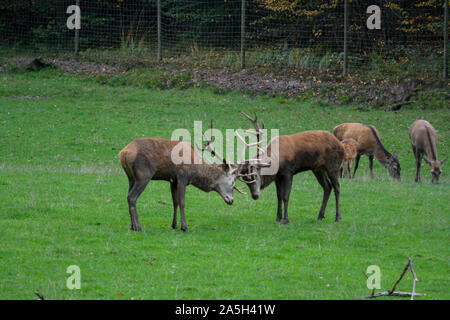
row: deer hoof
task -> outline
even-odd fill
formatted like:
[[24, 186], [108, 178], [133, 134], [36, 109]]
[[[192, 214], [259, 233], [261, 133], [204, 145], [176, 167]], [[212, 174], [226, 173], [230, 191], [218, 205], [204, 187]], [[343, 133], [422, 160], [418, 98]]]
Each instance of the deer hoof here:
[[177, 224], [175, 223], [176, 224], [172, 224], [172, 227], [171, 225], [172, 229], [177, 229]]
[[318, 220], [320, 221], [324, 219], [324, 216], [323, 215], [319, 215], [317, 219]]
[[185, 227], [181, 227], [181, 230], [184, 232], [189, 232], [188, 228], [186, 225]]
[[341, 216], [337, 216], [335, 219], [335, 222], [339, 222], [341, 220]]
[[281, 221], [281, 217], [277, 217], [276, 220], [276, 222], [280, 222]]
[[131, 226], [131, 228], [130, 228], [132, 231], [141, 232], [142, 230], [141, 226]]
[[284, 219], [283, 221], [283, 225], [285, 225], [289, 224], [289, 219]]

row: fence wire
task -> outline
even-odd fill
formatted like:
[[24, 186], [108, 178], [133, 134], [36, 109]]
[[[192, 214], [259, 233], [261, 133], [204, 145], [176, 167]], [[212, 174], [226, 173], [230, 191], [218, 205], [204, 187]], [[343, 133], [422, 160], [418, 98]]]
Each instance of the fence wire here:
[[[196, 53], [216, 53], [222, 64], [238, 62], [242, 43], [242, 21], [245, 26], [244, 43], [248, 65], [263, 64], [277, 66], [320, 68], [324, 70], [335, 67], [342, 68], [344, 45], [344, 0], [304, 0], [298, 1], [274, 0], [160, 0], [161, 10], [160, 38], [162, 57], [166, 59]], [[448, 24], [444, 27], [444, 0], [400, 0], [396, 1], [380, 0], [361, 1], [357, 0], [348, 0], [347, 48], [350, 71], [372, 67], [383, 68], [385, 72], [397, 72], [399, 67], [411, 73], [422, 72], [435, 76], [442, 74], [444, 49], [444, 32], [448, 32]], [[81, 29], [79, 33], [79, 51], [130, 49], [156, 59], [158, 48], [158, 0], [80, 0], [81, 18]], [[68, 18], [67, 7], [76, 4], [76, 0], [29, 0], [9, 1], [1, 0], [0, 45], [4, 48], [17, 48], [35, 51], [71, 52], [74, 48], [74, 30], [69, 30], [65, 24]], [[367, 27], [367, 21], [371, 14], [366, 11], [371, 4], [380, 7], [381, 28], [372, 30]], [[244, 1], [245, 15], [241, 15]]]

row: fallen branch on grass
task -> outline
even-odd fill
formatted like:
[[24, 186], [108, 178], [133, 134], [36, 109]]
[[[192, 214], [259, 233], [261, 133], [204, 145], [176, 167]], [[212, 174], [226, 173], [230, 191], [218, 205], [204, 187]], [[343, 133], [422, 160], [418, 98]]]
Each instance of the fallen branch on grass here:
[[386, 110], [390, 111], [397, 111], [401, 109], [402, 107], [402, 106], [416, 103], [415, 99], [414, 101], [403, 101], [399, 103], [393, 105]]
[[38, 296], [39, 300], [46, 300], [44, 296], [37, 291], [39, 290], [37, 290], [33, 293]]
[[[425, 294], [415, 292], [415, 286], [418, 281], [417, 277], [412, 265], [412, 260], [410, 259], [409, 258], [408, 262], [400, 276], [395, 283], [390, 291], [375, 293], [375, 289], [372, 290], [372, 294], [369, 296], [364, 297], [367, 298], [376, 298], [382, 296], [394, 296], [407, 297], [411, 297], [411, 300], [413, 300], [415, 295], [416, 296], [425, 296]], [[405, 292], [395, 291], [395, 289], [398, 284], [402, 279], [408, 269], [410, 269], [413, 276], [413, 285], [412, 292]], [[368, 276], [365, 273], [366, 277]]]

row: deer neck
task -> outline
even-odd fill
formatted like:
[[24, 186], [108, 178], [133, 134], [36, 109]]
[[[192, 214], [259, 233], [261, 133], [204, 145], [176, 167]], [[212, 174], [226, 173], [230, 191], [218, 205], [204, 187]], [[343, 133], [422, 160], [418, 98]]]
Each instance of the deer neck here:
[[437, 161], [437, 152], [436, 143], [434, 139], [432, 139], [429, 127], [427, 126], [425, 126], [427, 136], [425, 141], [425, 150], [427, 154], [428, 159], [430, 160]]
[[216, 189], [219, 178], [224, 174], [222, 170], [218, 167], [216, 165], [207, 163], [202, 163], [204, 164], [194, 165], [194, 172], [190, 178], [190, 183], [201, 190], [207, 192], [209, 192]]
[[261, 187], [259, 188], [263, 189], [270, 185], [274, 180], [275, 182], [276, 175], [262, 175], [260, 176], [261, 180]]
[[392, 156], [392, 154], [386, 150], [376, 132], [372, 126], [369, 126], [375, 139], [374, 154], [374, 155], [377, 159], [383, 166], [387, 167]]
[[376, 146], [374, 150], [374, 154], [378, 161], [385, 167], [387, 167], [392, 156], [392, 154], [391, 154], [383, 147]]

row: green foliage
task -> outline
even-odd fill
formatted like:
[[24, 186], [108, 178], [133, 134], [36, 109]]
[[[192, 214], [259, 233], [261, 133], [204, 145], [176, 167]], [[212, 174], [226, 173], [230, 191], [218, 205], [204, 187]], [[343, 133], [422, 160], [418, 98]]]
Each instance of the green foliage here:
[[349, 95], [347, 95], [343, 94], [338, 97], [338, 103], [342, 105], [347, 105], [353, 102], [354, 99], [355, 98]]

